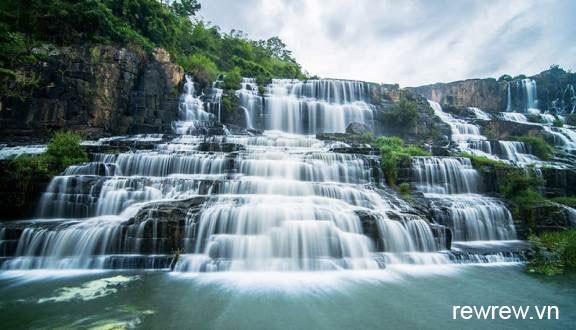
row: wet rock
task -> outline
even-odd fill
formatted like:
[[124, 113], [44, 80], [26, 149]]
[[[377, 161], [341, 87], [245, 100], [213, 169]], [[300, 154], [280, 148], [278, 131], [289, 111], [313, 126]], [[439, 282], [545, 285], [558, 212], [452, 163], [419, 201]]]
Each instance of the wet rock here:
[[196, 217], [206, 199], [205, 197], [195, 197], [190, 199], [175, 201], [163, 201], [148, 204], [139, 210], [137, 214], [126, 223], [127, 227], [126, 239], [129, 245], [135, 246], [137, 252], [147, 254], [169, 254], [183, 250], [185, 241], [192, 244], [196, 237], [186, 237], [185, 230], [186, 221], [194, 222], [194, 217]]
[[346, 132], [347, 134], [358, 135], [372, 134], [372, 132], [371, 128], [364, 124], [356, 122], [353, 122], [346, 127]]

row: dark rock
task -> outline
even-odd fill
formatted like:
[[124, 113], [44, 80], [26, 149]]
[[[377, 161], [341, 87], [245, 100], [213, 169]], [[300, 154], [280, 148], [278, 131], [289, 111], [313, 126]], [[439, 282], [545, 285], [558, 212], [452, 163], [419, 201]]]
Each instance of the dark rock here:
[[53, 130], [64, 129], [82, 132], [87, 138], [95, 138], [112, 134], [123, 134], [136, 131], [140, 133], [169, 131], [171, 123], [177, 118], [179, 94], [179, 86], [185, 74], [181, 67], [166, 61], [170, 58], [164, 50], [156, 50], [153, 58], [148, 58], [146, 54], [137, 50], [99, 45], [94, 46], [86, 45], [59, 48], [57, 52], [52, 52], [45, 61], [22, 69], [26, 72], [34, 72], [39, 78], [38, 88], [34, 90], [31, 97], [25, 100], [2, 97], [0, 104], [0, 129], [7, 135], [14, 137], [29, 135], [32, 130], [36, 136], [45, 137]]
[[353, 122], [347, 126], [346, 131], [347, 134], [358, 135], [372, 134], [372, 132], [371, 128], [366, 125], [361, 123]]

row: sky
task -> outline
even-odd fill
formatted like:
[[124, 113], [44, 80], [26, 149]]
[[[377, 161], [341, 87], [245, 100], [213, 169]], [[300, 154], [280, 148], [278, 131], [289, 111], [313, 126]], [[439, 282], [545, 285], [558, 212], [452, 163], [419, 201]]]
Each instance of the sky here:
[[277, 35], [286, 43], [296, 59], [308, 73], [325, 78], [353, 79], [413, 86], [473, 78], [498, 77], [503, 74], [535, 74], [549, 68], [553, 63], [576, 72], [576, 1], [570, 0], [328, 0], [203, 0], [200, 15], [206, 20], [220, 27], [224, 33], [234, 29], [243, 31], [252, 39], [265, 39]]

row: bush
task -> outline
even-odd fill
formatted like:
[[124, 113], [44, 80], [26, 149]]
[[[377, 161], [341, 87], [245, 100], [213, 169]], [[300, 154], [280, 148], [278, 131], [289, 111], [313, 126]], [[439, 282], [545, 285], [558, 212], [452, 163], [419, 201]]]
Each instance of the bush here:
[[398, 192], [403, 196], [406, 198], [406, 197], [410, 196], [411, 190], [410, 184], [406, 182], [402, 183], [398, 186]]
[[385, 118], [385, 122], [407, 129], [413, 128], [416, 124], [418, 118], [417, 103], [403, 98], [397, 103], [393, 105], [389, 112], [384, 113]]
[[234, 68], [234, 69], [225, 74], [223, 81], [224, 83], [224, 89], [229, 90], [235, 90], [239, 88], [242, 77], [239, 68]]
[[398, 137], [380, 137], [375, 141], [375, 145], [380, 149], [381, 155], [381, 166], [386, 180], [389, 185], [394, 186], [396, 185], [397, 174], [398, 170], [397, 169], [400, 163], [405, 160], [409, 160], [413, 156], [429, 156], [430, 154], [424, 150], [416, 146], [410, 145], [405, 145], [402, 139]]
[[556, 118], [553, 122], [553, 126], [556, 127], [563, 127], [564, 123], [563, 122], [560, 118]]
[[576, 230], [558, 232], [548, 232], [535, 237], [535, 235], [528, 237], [534, 248], [533, 254], [530, 258], [527, 268], [529, 272], [539, 273], [544, 274], [549, 276], [563, 273], [565, 269], [574, 269], [576, 266]]
[[540, 137], [536, 136], [521, 136], [516, 140], [523, 142], [529, 146], [531, 152], [538, 157], [543, 160], [547, 160], [551, 158], [554, 153], [554, 149], [547, 141]]
[[70, 132], [59, 132], [54, 136], [48, 145], [46, 155], [51, 158], [50, 160], [55, 163], [58, 167], [62, 169], [71, 165], [88, 161], [88, 157], [81, 145], [81, 137], [77, 134]]
[[531, 173], [523, 169], [517, 169], [507, 173], [505, 177], [499, 185], [499, 189], [505, 198], [514, 202], [518, 207], [523, 208], [536, 204], [546, 202], [546, 199], [538, 193], [538, 187], [543, 184], [543, 180]]
[[183, 65], [184, 69], [192, 73], [196, 81], [203, 82], [208, 85], [216, 80], [219, 72], [217, 66], [211, 59], [204, 55], [200, 54], [194, 54], [183, 59], [179, 62]]

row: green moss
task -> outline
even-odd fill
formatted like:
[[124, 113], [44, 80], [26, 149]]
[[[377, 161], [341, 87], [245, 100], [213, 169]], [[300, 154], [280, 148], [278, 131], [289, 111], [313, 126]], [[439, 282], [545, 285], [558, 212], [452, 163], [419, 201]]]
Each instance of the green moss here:
[[574, 208], [576, 208], [576, 196], [562, 196], [564, 197], [559, 197], [551, 198], [550, 200], [554, 202], [568, 206]]
[[511, 165], [506, 162], [489, 158], [485, 156], [479, 156], [464, 152], [460, 152], [455, 154], [455, 156], [460, 157], [468, 158], [471, 160], [472, 164], [475, 168], [479, 168], [484, 166], [488, 166], [496, 168], [512, 168]]
[[516, 138], [519, 141], [523, 142], [529, 146], [532, 153], [538, 157], [543, 160], [547, 160], [551, 158], [554, 154], [554, 149], [547, 141], [542, 138], [538, 136], [523, 136]]
[[385, 177], [388, 184], [392, 186], [396, 185], [398, 170], [399, 165], [413, 156], [428, 156], [431, 154], [414, 145], [405, 145], [402, 139], [398, 137], [380, 137], [375, 141], [375, 145], [380, 149], [381, 155], [381, 166]]
[[531, 272], [544, 274], [549, 276], [563, 273], [566, 270], [572, 270], [576, 268], [576, 230], [568, 230], [570, 231], [552, 232], [547, 232], [537, 236], [533, 235], [528, 238], [533, 245], [533, 253], [527, 266], [527, 271]]

